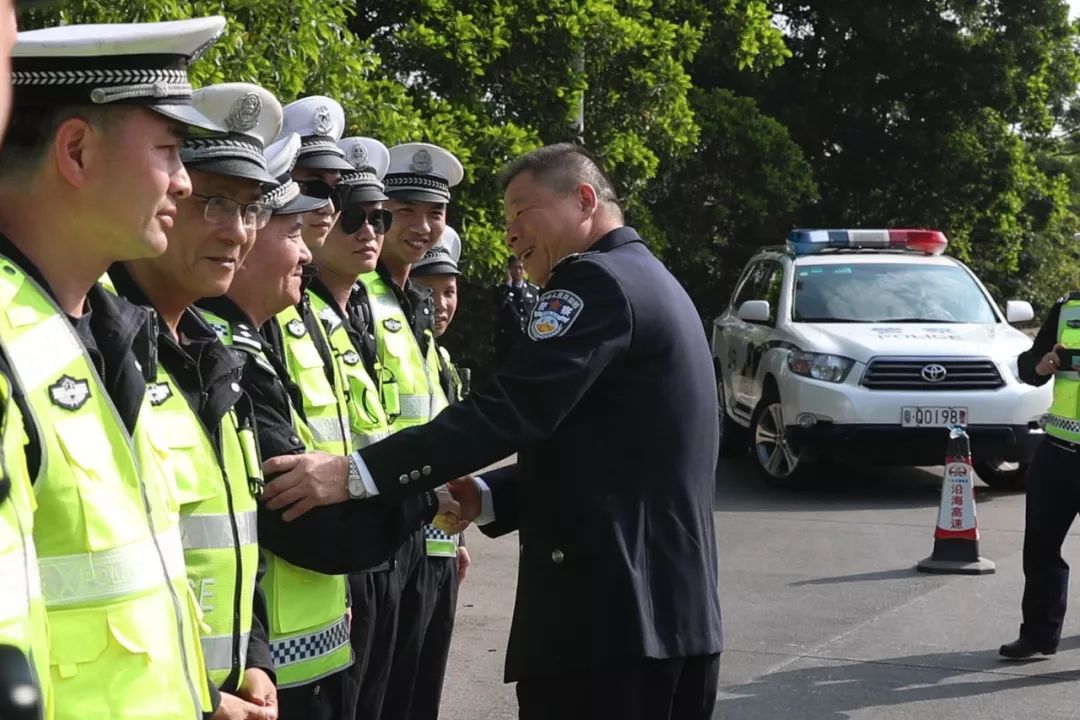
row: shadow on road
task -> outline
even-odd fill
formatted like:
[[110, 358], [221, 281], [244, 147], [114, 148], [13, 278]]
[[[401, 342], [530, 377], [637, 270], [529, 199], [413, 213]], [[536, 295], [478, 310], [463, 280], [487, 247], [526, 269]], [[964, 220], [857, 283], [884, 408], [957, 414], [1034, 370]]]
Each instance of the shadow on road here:
[[[998, 661], [995, 651], [912, 655], [871, 662], [826, 661], [820, 666], [775, 672], [741, 685], [722, 688], [723, 693], [738, 696], [719, 699], [713, 719], [746, 720], [769, 719], [848, 720], [850, 712], [866, 708], [891, 707], [909, 703], [955, 699], [1035, 686], [1077, 681], [1080, 677], [1079, 671], [1054, 673], [1048, 665], [1046, 674], [1034, 675], [1016, 673], [1016, 666]], [[952, 680], [972, 673], [984, 673], [976, 680]], [[1080, 646], [1080, 638], [1068, 638], [1062, 645]]]
[[[846, 509], [894, 509], [932, 507], [938, 505], [942, 480], [941, 469], [934, 468], [896, 467], [831, 463], [824, 465], [801, 487], [794, 489], [783, 489], [769, 486], [758, 474], [749, 459], [721, 460], [718, 466], [714, 509], [726, 511], [771, 512]], [[993, 490], [981, 485], [975, 487], [977, 504], [987, 503], [1012, 494]]]
[[922, 576], [913, 566], [908, 568], [829, 577], [817, 578], [790, 583], [789, 587], [795, 587], [819, 585], [824, 585], [892, 580], [909, 579]]

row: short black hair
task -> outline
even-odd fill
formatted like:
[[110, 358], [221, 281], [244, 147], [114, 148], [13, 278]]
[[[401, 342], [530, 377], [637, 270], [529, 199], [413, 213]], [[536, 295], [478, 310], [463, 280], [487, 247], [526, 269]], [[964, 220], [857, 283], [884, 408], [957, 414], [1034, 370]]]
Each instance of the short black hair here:
[[0, 151], [0, 179], [8, 178], [37, 169], [60, 126], [69, 119], [81, 117], [92, 125], [106, 130], [122, 119], [135, 106], [78, 106], [56, 107], [20, 107], [16, 104], [13, 109], [9, 126]]
[[506, 266], [508, 269], [513, 267], [519, 264], [523, 264], [521, 260], [515, 255], [511, 254], [507, 259]]
[[537, 181], [558, 193], [563, 194], [571, 192], [583, 182], [594, 187], [601, 202], [618, 207], [619, 201], [612, 180], [602, 169], [599, 160], [583, 147], [569, 143], [559, 143], [538, 148], [510, 162], [500, 172], [498, 178], [503, 193], [516, 177], [526, 172], [531, 172]]

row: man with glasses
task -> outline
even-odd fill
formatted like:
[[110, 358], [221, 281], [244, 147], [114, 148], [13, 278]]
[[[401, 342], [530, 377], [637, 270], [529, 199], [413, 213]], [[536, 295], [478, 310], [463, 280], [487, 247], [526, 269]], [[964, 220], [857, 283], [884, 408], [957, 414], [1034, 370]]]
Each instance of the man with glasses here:
[[156, 378], [155, 329], [146, 310], [117, 299], [94, 283], [114, 261], [153, 257], [163, 252], [181, 202], [192, 190], [178, 152], [188, 127], [223, 130], [192, 107], [187, 66], [224, 32], [226, 19], [218, 17], [165, 23], [60, 27], [21, 34], [14, 52], [13, 82], [18, 88], [12, 122], [0, 158], [0, 298], [0, 333], [25, 421], [27, 458], [37, 504], [34, 533], [49, 624], [50, 664], [56, 718], [199, 718], [210, 700], [193, 599], [185, 574], [178, 513], [162, 454], [164, 439], [147, 417], [151, 407], [147, 384]]
[[242, 362], [191, 307], [198, 299], [223, 295], [272, 211], [261, 200], [263, 188], [278, 183], [267, 171], [263, 151], [281, 130], [282, 107], [274, 96], [259, 86], [237, 83], [211, 86], [193, 93], [193, 106], [230, 132], [225, 138], [187, 139], [180, 152], [192, 182], [192, 195], [180, 201], [166, 251], [158, 257], [113, 265], [109, 274], [116, 292], [132, 303], [152, 308], [157, 312], [159, 364], [156, 381], [148, 387], [155, 420], [167, 431], [168, 459], [174, 473], [188, 578], [203, 611], [202, 647], [212, 685], [214, 718], [276, 718], [277, 700], [267, 629], [266, 601], [256, 582], [260, 564], [256, 530], [256, 502], [262, 483], [255, 444], [253, 408], [239, 386]]

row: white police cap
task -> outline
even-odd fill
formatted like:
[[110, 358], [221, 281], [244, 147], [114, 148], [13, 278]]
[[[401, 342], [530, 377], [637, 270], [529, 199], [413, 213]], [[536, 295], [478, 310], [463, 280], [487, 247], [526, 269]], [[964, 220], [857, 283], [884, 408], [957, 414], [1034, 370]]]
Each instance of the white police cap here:
[[189, 65], [220, 37], [226, 26], [225, 17], [213, 16], [186, 20], [150, 23], [72, 25], [22, 32], [12, 52], [12, 83], [15, 88], [15, 107], [57, 107], [77, 105], [141, 105], [194, 128], [220, 133], [225, 131], [191, 106], [192, 91], [187, 72]]
[[448, 151], [438, 146], [426, 143], [408, 143], [395, 146], [390, 149], [390, 165], [384, 180], [387, 195], [395, 199], [448, 204], [451, 198], [450, 189], [460, 183], [464, 174], [463, 167], [456, 157]]
[[437, 275], [460, 275], [458, 264], [460, 257], [462, 243], [459, 235], [454, 228], [446, 226], [443, 231], [437, 243], [425, 253], [424, 257], [413, 265], [410, 271], [410, 276], [419, 277]]
[[277, 178], [278, 186], [263, 195], [262, 201], [271, 208], [274, 215], [289, 215], [314, 211], [326, 206], [330, 201], [326, 198], [315, 198], [302, 194], [299, 185], [291, 178], [291, 173], [296, 163], [301, 147], [301, 138], [296, 132], [283, 136], [268, 147], [265, 152], [267, 169], [269, 173]]
[[336, 170], [344, 172], [352, 170], [353, 166], [347, 161], [337, 143], [343, 136], [345, 129], [345, 117], [343, 108], [337, 101], [325, 96], [310, 96], [295, 101], [285, 106], [282, 134], [297, 133], [301, 137], [302, 143], [298, 164], [302, 167], [320, 170]]
[[270, 185], [278, 185], [277, 179], [267, 171], [264, 149], [279, 135], [283, 120], [283, 107], [273, 94], [261, 87], [247, 83], [223, 83], [196, 90], [192, 98], [193, 107], [229, 132], [225, 137], [188, 138], [181, 147], [181, 157], [187, 167], [217, 174], [254, 180]]
[[342, 140], [337, 144], [354, 170], [342, 174], [342, 184], [350, 186], [350, 190], [349, 199], [361, 202], [374, 202], [388, 199], [384, 192], [383, 178], [390, 163], [389, 151], [384, 144], [375, 139], [367, 137], [349, 137]]

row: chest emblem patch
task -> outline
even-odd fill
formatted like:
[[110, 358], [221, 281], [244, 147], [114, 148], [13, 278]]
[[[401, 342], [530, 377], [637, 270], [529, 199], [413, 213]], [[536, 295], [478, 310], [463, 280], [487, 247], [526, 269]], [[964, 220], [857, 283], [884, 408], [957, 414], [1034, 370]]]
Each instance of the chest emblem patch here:
[[63, 375], [52, 385], [48, 387], [50, 398], [53, 403], [62, 408], [73, 411], [77, 410], [83, 406], [90, 396], [90, 389], [87, 380], [73, 378], [67, 375]]
[[156, 407], [161, 405], [173, 395], [170, 385], [165, 381], [160, 383], [152, 383], [147, 385], [147, 392], [152, 406]]
[[360, 362], [360, 358], [357, 352], [350, 350], [343, 354], [342, 359], [347, 365], [354, 366]]
[[396, 333], [401, 330], [402, 326], [401, 322], [394, 318], [388, 318], [383, 321], [383, 326], [387, 331]]
[[303, 337], [306, 333], [306, 327], [301, 319], [297, 318], [288, 322], [286, 327], [290, 335], [298, 338]]
[[528, 334], [531, 340], [542, 340], [557, 337], [566, 333], [576, 320], [585, 305], [579, 296], [571, 292], [562, 290], [554, 290], [544, 293], [538, 300], [529, 323]]

